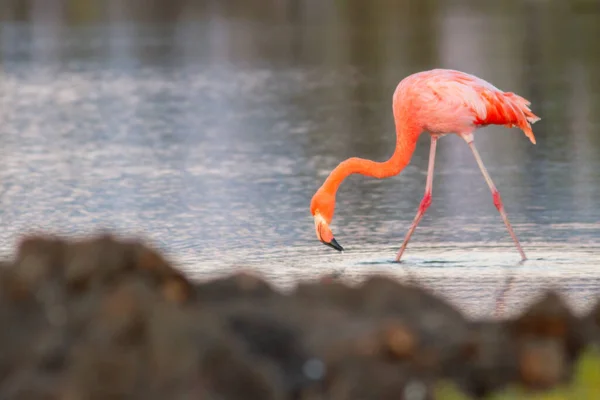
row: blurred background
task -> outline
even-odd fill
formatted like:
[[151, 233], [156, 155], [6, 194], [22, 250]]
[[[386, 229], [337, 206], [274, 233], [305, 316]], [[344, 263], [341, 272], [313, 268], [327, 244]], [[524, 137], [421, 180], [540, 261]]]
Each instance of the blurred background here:
[[[0, 254], [10, 257], [21, 235], [39, 230], [79, 236], [105, 228], [128, 235], [144, 235], [197, 277], [213, 276], [240, 266], [257, 269], [283, 287], [301, 278], [337, 270], [354, 279], [376, 271], [412, 276], [476, 315], [489, 315], [505, 293], [510, 310], [521, 307], [527, 294], [546, 285], [558, 285], [576, 306], [584, 307], [599, 291], [597, 244], [600, 237], [600, 3], [594, 0], [523, 0], [519, 1], [419, 0], [322, 1], [318, 0], [128, 0], [0, 0]], [[411, 73], [439, 67], [457, 69], [477, 75], [505, 91], [513, 91], [532, 101], [532, 110], [543, 119], [532, 127], [538, 141], [535, 147], [518, 129], [488, 127], [475, 134], [478, 148], [502, 196], [515, 230], [531, 260], [515, 270], [519, 258], [469, 150], [460, 138], [446, 136], [438, 145], [432, 204], [409, 245], [403, 267], [391, 263], [420, 202], [425, 185], [429, 140], [424, 134], [410, 164], [399, 176], [382, 181], [352, 175], [340, 188], [333, 231], [347, 252], [341, 255], [317, 242], [309, 209], [310, 198], [336, 164], [352, 155], [382, 161], [392, 154], [395, 138], [390, 98], [398, 82]]]

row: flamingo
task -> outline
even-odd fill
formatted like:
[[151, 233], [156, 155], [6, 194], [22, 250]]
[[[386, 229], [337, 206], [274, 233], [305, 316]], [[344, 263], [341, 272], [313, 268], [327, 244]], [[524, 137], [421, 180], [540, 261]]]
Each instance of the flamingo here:
[[387, 161], [379, 162], [355, 157], [347, 159], [336, 166], [312, 198], [310, 208], [314, 221], [317, 238], [323, 243], [339, 251], [343, 251], [343, 247], [336, 241], [330, 227], [335, 208], [336, 193], [343, 180], [351, 174], [360, 174], [381, 179], [397, 175], [409, 164], [420, 133], [428, 131], [431, 140], [425, 191], [415, 217], [395, 258], [399, 262], [413, 233], [431, 203], [432, 188], [437, 139], [452, 132], [463, 138], [470, 148], [492, 195], [493, 201], [523, 261], [526, 256], [508, 219], [501, 197], [484, 164], [474, 143], [474, 133], [478, 128], [489, 125], [503, 125], [510, 128], [515, 126], [521, 129], [534, 145], [536, 141], [530, 125], [541, 119], [529, 110], [530, 101], [514, 93], [502, 91], [486, 81], [471, 74], [449, 69], [434, 69], [413, 74], [400, 81], [393, 95], [392, 107], [396, 130], [396, 143], [394, 153]]

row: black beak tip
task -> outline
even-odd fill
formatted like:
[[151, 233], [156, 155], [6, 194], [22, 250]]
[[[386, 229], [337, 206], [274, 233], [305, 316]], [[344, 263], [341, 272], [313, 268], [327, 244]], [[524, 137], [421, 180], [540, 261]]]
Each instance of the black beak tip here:
[[344, 251], [343, 247], [333, 238], [330, 243], [322, 242], [326, 245], [332, 248], [341, 252], [342, 251]]

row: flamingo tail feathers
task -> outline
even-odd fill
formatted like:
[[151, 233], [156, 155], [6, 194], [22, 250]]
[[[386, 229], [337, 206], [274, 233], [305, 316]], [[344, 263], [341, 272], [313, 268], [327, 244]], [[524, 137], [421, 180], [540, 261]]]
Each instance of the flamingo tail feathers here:
[[506, 126], [510, 128], [516, 126], [520, 128], [534, 145], [536, 142], [532, 129], [530, 125], [540, 120], [529, 108], [530, 102], [524, 98], [512, 92], [495, 92], [487, 91], [482, 94], [486, 103], [487, 113], [486, 118], [478, 122], [482, 125], [496, 124]]

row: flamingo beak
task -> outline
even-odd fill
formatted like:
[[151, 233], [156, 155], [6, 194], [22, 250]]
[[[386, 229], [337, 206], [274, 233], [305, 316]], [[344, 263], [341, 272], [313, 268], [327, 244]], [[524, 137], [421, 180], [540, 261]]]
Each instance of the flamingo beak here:
[[321, 215], [317, 213], [314, 217], [315, 228], [318, 239], [324, 244], [340, 252], [344, 250], [342, 246], [338, 243], [334, 237], [328, 224], [325, 220]]
[[341, 252], [344, 251], [343, 247], [337, 242], [335, 238], [332, 238], [331, 242], [327, 243], [328, 242], [323, 241], [324, 244], [332, 248]]

